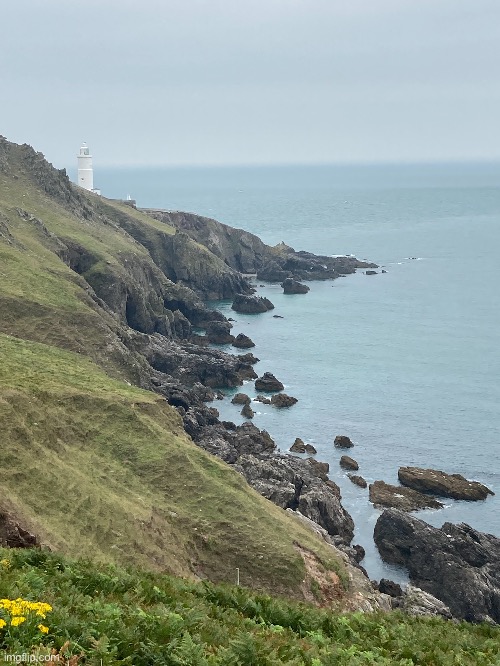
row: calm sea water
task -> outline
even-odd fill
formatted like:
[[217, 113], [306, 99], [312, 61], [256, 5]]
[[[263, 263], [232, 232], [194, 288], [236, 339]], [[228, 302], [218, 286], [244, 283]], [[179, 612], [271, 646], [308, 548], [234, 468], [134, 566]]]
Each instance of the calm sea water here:
[[[237, 321], [233, 331], [249, 334], [256, 343], [257, 372], [272, 371], [284, 382], [286, 391], [300, 400], [291, 410], [278, 411], [254, 402], [256, 425], [269, 431], [281, 449], [286, 451], [297, 436], [316, 445], [318, 459], [330, 462], [331, 478], [341, 486], [344, 504], [356, 521], [356, 540], [368, 550], [364, 564], [373, 578], [387, 576], [404, 581], [404, 572], [382, 564], [371, 538], [378, 513], [368, 501], [368, 491], [352, 485], [338, 465], [341, 453], [332, 446], [336, 434], [348, 434], [357, 445], [351, 451], [368, 483], [379, 479], [396, 483], [398, 466], [413, 465], [459, 473], [487, 484], [498, 494], [478, 503], [447, 501], [444, 509], [417, 514], [438, 527], [445, 521], [466, 522], [480, 530], [500, 535], [500, 356], [498, 352], [500, 329], [500, 164], [469, 165], [178, 169], [125, 170], [96, 173], [96, 182], [106, 196], [136, 198], [139, 206], [186, 210], [203, 214], [257, 234], [270, 245], [282, 240], [296, 248], [329, 255], [351, 253], [384, 266], [388, 273], [369, 277], [361, 273], [331, 282], [311, 282], [308, 295], [283, 296], [279, 286], [258, 287], [277, 306], [273, 312], [255, 316], [234, 314], [227, 302], [219, 306]], [[216, 404], [224, 418], [241, 423], [239, 412], [227, 399]], [[243, 389], [255, 396], [251, 382]]]

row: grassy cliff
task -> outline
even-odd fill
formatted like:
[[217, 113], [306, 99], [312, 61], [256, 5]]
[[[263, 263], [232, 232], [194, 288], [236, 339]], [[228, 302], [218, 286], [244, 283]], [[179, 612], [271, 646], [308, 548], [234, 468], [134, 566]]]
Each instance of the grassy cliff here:
[[[0, 510], [55, 550], [72, 556], [83, 555], [105, 562], [115, 562], [219, 581], [234, 581], [237, 567], [245, 585], [299, 598], [312, 597], [304, 553], [311, 553], [338, 598], [346, 596], [347, 578], [343, 561], [332, 556], [331, 549], [299, 522], [255, 493], [239, 474], [194, 445], [184, 431], [179, 414], [160, 396], [136, 386], [147, 386], [152, 367], [128, 343], [128, 337], [161, 331], [168, 338], [172, 303], [194, 317], [203, 312], [202, 303], [190, 289], [169, 279], [139, 239], [140, 234], [156, 242], [156, 233], [173, 236], [173, 229], [124, 206], [101, 200], [72, 186], [64, 174], [55, 170], [29, 147], [0, 141], [0, 436], [2, 449]], [[211, 261], [208, 250], [201, 249], [205, 261]], [[220, 259], [213, 258], [214, 270], [220, 269]]]

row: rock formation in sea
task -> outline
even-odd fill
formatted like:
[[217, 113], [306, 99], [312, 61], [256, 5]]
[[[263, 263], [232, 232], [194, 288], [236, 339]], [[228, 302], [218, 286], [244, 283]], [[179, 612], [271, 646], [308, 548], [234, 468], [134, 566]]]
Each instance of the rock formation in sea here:
[[410, 488], [388, 484], [383, 481], [376, 481], [369, 486], [369, 500], [377, 507], [391, 507], [411, 512], [428, 508], [437, 509], [442, 508], [443, 504], [430, 496], [419, 492]]
[[383, 512], [377, 521], [374, 532], [374, 540], [382, 557], [387, 563], [404, 565], [408, 570], [412, 584], [436, 597], [448, 606], [454, 617], [473, 622], [489, 622], [500, 623], [500, 538], [480, 532], [465, 524], [454, 524], [447, 522], [440, 528], [433, 527], [425, 522], [396, 509], [388, 509]]
[[475, 481], [470, 481], [459, 474], [450, 474], [437, 470], [412, 467], [401, 467], [398, 472], [398, 478], [403, 485], [418, 491], [431, 493], [441, 497], [447, 497], [459, 500], [468, 500], [472, 501], [483, 500], [489, 495], [494, 495], [493, 491], [488, 488], [484, 485]]
[[281, 285], [284, 291], [284, 294], [290, 295], [297, 294], [304, 294], [308, 293], [311, 289], [307, 286], [291, 278], [286, 278]]

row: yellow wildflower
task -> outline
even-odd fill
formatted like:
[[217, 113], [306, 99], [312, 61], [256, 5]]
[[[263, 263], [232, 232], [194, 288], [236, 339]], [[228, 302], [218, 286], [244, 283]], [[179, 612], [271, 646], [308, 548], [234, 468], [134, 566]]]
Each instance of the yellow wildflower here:
[[26, 621], [26, 617], [22, 616], [15, 616], [17, 617], [13, 617], [11, 621], [11, 626], [15, 626], [14, 627], [18, 626], [24, 622]]
[[9, 568], [10, 566], [10, 562], [9, 560], [4, 558], [5, 559], [0, 560], [0, 565], [5, 568]]
[[40, 624], [39, 623], [38, 628], [42, 633], [47, 634], [49, 630], [49, 628], [48, 627], [43, 625], [44, 624]]
[[7, 623], [6, 622], [4, 619], [0, 618], [0, 629], [6, 626]]

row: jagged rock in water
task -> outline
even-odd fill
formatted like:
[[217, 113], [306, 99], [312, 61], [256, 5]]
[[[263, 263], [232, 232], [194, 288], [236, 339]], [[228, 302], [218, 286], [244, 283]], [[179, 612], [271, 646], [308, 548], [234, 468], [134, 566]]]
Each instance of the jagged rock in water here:
[[317, 452], [316, 448], [312, 445], [308, 443], [306, 443], [305, 446], [305, 452], [310, 454], [315, 455]]
[[250, 404], [244, 404], [244, 405], [241, 411], [241, 415], [245, 417], [247, 419], [252, 419], [255, 414], [253, 410], [250, 406]]
[[377, 271], [371, 270], [367, 270], [366, 272], [365, 270], [365, 275], [369, 275], [368, 276], [372, 275], [376, 275], [378, 274]]
[[404, 512], [394, 509], [388, 509], [378, 518], [374, 532], [374, 540], [383, 559], [390, 563], [403, 565], [407, 567], [412, 584], [436, 597], [448, 606], [454, 617], [473, 622], [500, 622], [500, 538], [480, 532], [465, 524], [446, 523], [440, 528], [436, 528]]
[[369, 488], [369, 499], [376, 507], [386, 507], [397, 508], [406, 511], [414, 511], [429, 508], [438, 509], [444, 506], [434, 498], [411, 489], [400, 486], [396, 486], [388, 484], [383, 481], [375, 481]]
[[246, 394], [242, 393], [238, 393], [233, 396], [233, 397], [231, 401], [232, 404], [239, 404], [243, 405], [252, 403], [250, 397]]
[[433, 493], [438, 496], [464, 500], [484, 500], [489, 494], [494, 495], [493, 491], [488, 488], [484, 485], [478, 482], [468, 480], [458, 474], [448, 474], [437, 470], [412, 467], [401, 467], [398, 472], [398, 478], [402, 484], [417, 491]]
[[334, 446], [338, 448], [350, 448], [354, 446], [353, 442], [351, 440], [348, 436], [344, 435], [337, 435], [334, 440]]
[[367, 483], [365, 479], [362, 476], [349, 473], [348, 472], [347, 476], [351, 481], [351, 482], [360, 487], [364, 489], [365, 488], [367, 487]]
[[257, 391], [276, 392], [283, 390], [284, 386], [273, 374], [269, 372], [265, 372], [262, 377], [258, 378], [255, 382], [255, 388]]
[[308, 286], [301, 283], [291, 278], [288, 278], [283, 281], [281, 285], [284, 291], [283, 293], [287, 295], [300, 294], [306, 294], [311, 290]]
[[346, 455], [343, 455], [340, 459], [339, 463], [342, 468], [351, 470], [356, 471], [359, 469], [359, 464], [352, 458]]
[[305, 444], [302, 439], [298, 438], [296, 438], [293, 444], [290, 448], [290, 451], [296, 453], [305, 453], [306, 451]]
[[274, 309], [274, 306], [269, 299], [253, 295], [237, 294], [234, 299], [231, 308], [237, 312], [249, 314], [256, 314], [265, 312]]
[[251, 338], [240, 332], [236, 337], [232, 343], [233, 346], [237, 348], [243, 348], [243, 349], [255, 347], [255, 343], [251, 339]]
[[272, 396], [271, 400], [271, 404], [278, 409], [287, 408], [297, 403], [298, 401], [296, 398], [283, 393]]
[[260, 394], [258, 394], [255, 399], [255, 401], [260, 402], [263, 404], [269, 405], [271, 404], [271, 400], [268, 398]]

